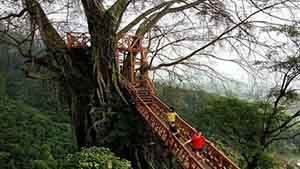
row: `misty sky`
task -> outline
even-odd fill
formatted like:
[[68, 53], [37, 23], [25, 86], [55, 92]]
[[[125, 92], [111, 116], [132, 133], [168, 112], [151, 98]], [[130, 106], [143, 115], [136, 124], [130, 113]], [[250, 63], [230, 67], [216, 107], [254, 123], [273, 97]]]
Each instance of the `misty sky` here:
[[[252, 27], [248, 30], [260, 44], [250, 43], [245, 46], [246, 40], [242, 43], [232, 39], [221, 41], [200, 52], [199, 55], [193, 57], [190, 61], [200, 64], [207, 65], [214, 69], [221, 74], [227, 77], [230, 84], [235, 81], [241, 81], [245, 89], [253, 89], [253, 85], [263, 86], [265, 88], [272, 87], [276, 83], [279, 75], [271, 74], [267, 71], [263, 72], [252, 65], [256, 60], [264, 61], [266, 56], [272, 49], [264, 47], [264, 43], [273, 47], [272, 50], [276, 51], [276, 56], [279, 61], [288, 55], [292, 55], [296, 53], [298, 49], [291, 42], [284, 33], [272, 32], [266, 33], [265, 30], [272, 26], [297, 23], [291, 20], [299, 21], [300, 17], [299, 12], [294, 12], [296, 9], [289, 7], [289, 9], [281, 5], [271, 10], [266, 10], [273, 15], [271, 16], [262, 12], [255, 15], [248, 20]], [[174, 15], [169, 15], [165, 17], [158, 23], [158, 27], [168, 27], [174, 23], [184, 19], [184, 24], [178, 26], [176, 29], [183, 30], [186, 28], [198, 28], [192, 31], [184, 31], [180, 34], [176, 34], [177, 38], [181, 36], [194, 37], [202, 38], [202, 40], [194, 41], [188, 41], [178, 44], [178, 48], [167, 48], [162, 51], [161, 55], [166, 55], [173, 59], [182, 57], [187, 55], [199, 47], [204, 45], [234, 24], [223, 25], [219, 25], [213, 22], [207, 22], [207, 18], [197, 15], [197, 9], [191, 9], [182, 13]], [[55, 1], [54, 6], [43, 2], [43, 7], [47, 12], [50, 19], [55, 23], [57, 28], [62, 35], [69, 31], [87, 31], [87, 25], [83, 11], [78, 1], [69, 4], [72, 8], [67, 11], [68, 1]], [[225, 2], [226, 6], [224, 7], [234, 21], [238, 23], [243, 18], [258, 10], [258, 9], [251, 6], [244, 0], [234, 4], [231, 1]], [[191, 77], [186, 77], [195, 83], [199, 81], [206, 84], [210, 84], [211, 79], [204, 77], [205, 73], [196, 71], [183, 66], [178, 66], [176, 70], [179, 73], [187, 73]], [[137, 7], [138, 10], [130, 10], [126, 14], [121, 25], [125, 25], [143, 11], [152, 6], [146, 3], [145, 8]], [[16, 5], [10, 6], [8, 1], [0, 4], [1, 15], [20, 10]], [[202, 55], [200, 53], [205, 53], [212, 54], [220, 58], [239, 62], [240, 65], [227, 61], [223, 61]], [[240, 32], [234, 30], [230, 35], [236, 35]], [[107, 7], [114, 1], [105, 1]], [[165, 72], [159, 72], [165, 78], [168, 74]], [[280, 50], [276, 48], [276, 45], [283, 45]], [[162, 62], [158, 59], [153, 63], [158, 64]], [[163, 62], [170, 62], [170, 59], [165, 58]], [[163, 41], [162, 46], [168, 41]], [[176, 40], [172, 36], [170, 39]], [[256, 77], [255, 81], [252, 77]], [[160, 76], [154, 76], [157, 78]]]

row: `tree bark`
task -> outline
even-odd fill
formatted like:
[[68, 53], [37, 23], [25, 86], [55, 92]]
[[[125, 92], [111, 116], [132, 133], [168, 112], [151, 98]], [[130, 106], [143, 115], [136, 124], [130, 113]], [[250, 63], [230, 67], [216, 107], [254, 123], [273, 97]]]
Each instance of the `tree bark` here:
[[121, 17], [129, 1], [125, 0], [118, 0], [109, 10], [105, 10], [102, 4], [97, 1], [93, 1], [81, 0], [87, 17], [92, 47], [87, 49], [67, 49], [62, 39], [51, 24], [39, 3], [35, 0], [25, 0], [31, 18], [39, 27], [43, 41], [48, 49], [50, 57], [47, 64], [58, 68], [58, 77], [62, 89], [60, 94], [65, 96], [69, 104], [73, 129], [78, 147], [99, 146], [103, 146], [108, 147], [122, 157], [131, 160], [133, 164], [133, 168], [142, 169], [154, 167], [155, 168], [163, 168], [160, 166], [165, 166], [169, 169], [173, 163], [168, 159], [172, 158], [157, 136], [153, 134], [151, 130], [135, 110], [134, 106], [130, 104], [130, 97], [122, 86], [119, 75], [118, 64], [115, 55], [115, 50], [117, 41], [116, 36]]

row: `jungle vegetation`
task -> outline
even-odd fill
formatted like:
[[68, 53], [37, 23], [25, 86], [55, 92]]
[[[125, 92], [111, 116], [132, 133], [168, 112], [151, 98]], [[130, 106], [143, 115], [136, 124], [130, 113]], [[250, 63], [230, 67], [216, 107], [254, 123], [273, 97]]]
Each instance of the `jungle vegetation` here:
[[[275, 79], [266, 95], [247, 101], [203, 92], [197, 97], [206, 99], [196, 104], [190, 97], [174, 102], [170, 96], [178, 92], [160, 93], [160, 85], [157, 86], [157, 94], [164, 98], [170, 105], [174, 104], [186, 119], [196, 127], [202, 130], [228, 152], [243, 167], [248, 169], [271, 168], [278, 164], [271, 162], [274, 157], [273, 148], [285, 142], [298, 145], [300, 109], [297, 107], [298, 95], [297, 83], [300, 75], [299, 58], [299, 20], [298, 16], [299, 2], [287, 0], [271, 0], [267, 1], [255, 0], [230, 1], [216, 0], [170, 0], [166, 1], [156, 0], [65, 0], [57, 1], [47, 0], [43, 1], [33, 0], [1, 1], [0, 24], [1, 59], [2, 67], [1, 82], [3, 125], [10, 123], [13, 131], [18, 131], [22, 124], [35, 126], [29, 131], [24, 130], [29, 136], [28, 143], [19, 142], [25, 133], [3, 131], [5, 137], [11, 134], [24, 134], [4, 140], [4, 147], [19, 144], [17, 153], [22, 152], [24, 147], [32, 156], [24, 163], [23, 155], [12, 158], [9, 151], [15, 149], [5, 148], [1, 157], [4, 161], [5, 167], [13, 167], [25, 165], [44, 167], [52, 167], [61, 165], [56, 160], [63, 159], [67, 153], [76, 153], [63, 161], [75, 161], [89, 155], [90, 151], [103, 157], [107, 155], [109, 167], [114, 160], [117, 166], [128, 167], [129, 163], [118, 159], [105, 148], [82, 150], [82, 154], [76, 152], [86, 147], [106, 147], [120, 157], [129, 160], [133, 168], [141, 169], [148, 168], [170, 168], [175, 163], [172, 156], [165, 150], [163, 145], [135, 110], [125, 86], [128, 75], [121, 76], [115, 54], [118, 38], [125, 34], [132, 34], [145, 40], [149, 56], [149, 63], [142, 68], [151, 71], [157, 83], [166, 78], [172, 78], [175, 84], [183, 82], [200, 81], [204, 77], [222, 82], [230, 79], [220, 70], [213, 66], [213, 62], [222, 62], [222, 64], [236, 64], [254, 79]], [[65, 32], [78, 30], [88, 32], [91, 37], [91, 45], [88, 52], [78, 52], [68, 49], [65, 42]], [[136, 55], [125, 54], [124, 66], [130, 67]], [[195, 90], [190, 88], [174, 88], [178, 91]], [[32, 143], [32, 139], [37, 142], [35, 146], [25, 146]], [[47, 129], [49, 122], [57, 127]], [[55, 138], [59, 132], [64, 138]], [[64, 142], [71, 146], [61, 145], [57, 142]], [[149, 146], [149, 142], [155, 142], [154, 146]], [[70, 128], [63, 128], [68, 122]], [[88, 158], [99, 159], [96, 155]], [[84, 162], [84, 167], [91, 166]], [[36, 135], [43, 140], [38, 141]]]

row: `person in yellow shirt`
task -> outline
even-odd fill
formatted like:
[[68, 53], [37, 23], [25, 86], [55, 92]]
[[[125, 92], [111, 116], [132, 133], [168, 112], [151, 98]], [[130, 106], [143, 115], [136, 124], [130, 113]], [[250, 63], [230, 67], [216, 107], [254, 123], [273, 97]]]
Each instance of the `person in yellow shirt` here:
[[177, 130], [176, 123], [176, 118], [177, 114], [172, 106], [171, 108], [170, 106], [170, 110], [167, 114], [167, 120], [169, 124], [169, 126], [171, 133], [177, 137], [179, 137], [179, 134]]
[[169, 125], [174, 122], [175, 123], [176, 121], [176, 117], [177, 115], [173, 107], [168, 108], [171, 110], [167, 113], [167, 120], [169, 124]]

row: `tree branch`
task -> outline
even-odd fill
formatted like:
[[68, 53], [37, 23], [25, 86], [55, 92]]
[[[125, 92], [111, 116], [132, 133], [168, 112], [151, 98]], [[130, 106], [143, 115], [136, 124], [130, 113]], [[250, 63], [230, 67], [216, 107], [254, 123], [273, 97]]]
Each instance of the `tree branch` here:
[[300, 136], [300, 133], [296, 133], [296, 134], [290, 136], [280, 137], [274, 138], [269, 140], [266, 144], [267, 145], [268, 145], [274, 142], [275, 141], [284, 140], [296, 138], [298, 136]]
[[101, 13], [103, 14], [105, 11], [105, 9], [103, 5], [100, 1], [96, 0], [81, 0], [82, 3], [86, 14], [88, 13], [91, 14], [97, 15]]
[[44, 42], [48, 49], [52, 49], [50, 50], [57, 49], [59, 50], [65, 48], [66, 45], [65, 45], [64, 41], [60, 36], [53, 26], [50, 22], [44, 11], [41, 7], [39, 3], [35, 0], [25, 0], [25, 4], [29, 12], [30, 16], [32, 20], [37, 25], [38, 25], [43, 42]]
[[121, 34], [126, 33], [135, 26], [141, 21], [147, 17], [149, 15], [161, 9], [169, 4], [174, 3], [171, 1], [167, 2], [164, 2], [159, 5], [156, 6], [146, 11], [140, 15], [132, 21], [126, 26], [121, 30], [118, 32]]
[[300, 122], [297, 122], [293, 124], [295, 125], [290, 124], [292, 125], [289, 125], [290, 121], [291, 123], [292, 121], [300, 116], [300, 111], [297, 112], [293, 115], [291, 116], [286, 120], [279, 126], [274, 129], [273, 129], [269, 131], [266, 131], [271, 134], [279, 130], [284, 128], [288, 128], [292, 127], [297, 124]]
[[9, 19], [12, 17], [21, 17], [26, 13], [28, 9], [26, 8], [22, 9], [19, 13], [16, 13], [18, 14], [12, 13], [6, 16], [2, 17], [0, 17], [0, 20], [4, 20]]
[[[97, 22], [100, 22], [105, 14], [105, 9], [103, 5], [100, 1], [96, 0], [81, 0], [85, 13], [88, 23], [89, 30], [92, 38], [93, 38], [93, 34], [95, 34], [95, 32], [94, 32], [96, 28], [94, 30], [94, 28]], [[97, 24], [98, 26], [99, 24], [99, 23]]]
[[115, 18], [116, 21], [119, 21], [124, 12], [129, 4], [132, 0], [119, 0], [115, 2], [107, 11], [111, 16]]
[[177, 12], [185, 10], [191, 8], [204, 2], [204, 0], [199, 0], [192, 3], [188, 4], [173, 8], [170, 8], [175, 2], [168, 4], [167, 4], [163, 10], [150, 16], [150, 19], [143, 22], [139, 27], [136, 32], [136, 35], [139, 36], [143, 36], [163, 17], [168, 14]]
[[222, 38], [225, 35], [229, 33], [238, 27], [240, 27], [240, 25], [244, 23], [250, 18], [258, 13], [262, 12], [263, 11], [273, 7], [282, 3], [283, 2], [280, 2], [266, 7], [258, 10], [255, 12], [251, 14], [243, 20], [231, 28], [227, 30], [222, 33], [216, 38], [210, 42], [200, 48], [196, 50], [190, 54], [176, 61], [168, 63], [163, 63], [157, 66], [152, 68], [152, 70], [154, 69], [158, 69], [162, 67], [166, 67], [175, 65], [180, 63], [181, 62], [190, 58], [196, 54], [200, 51], [203, 50], [212, 45]]

